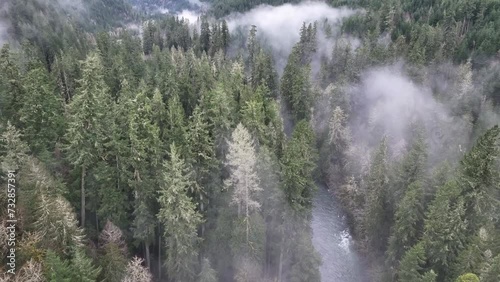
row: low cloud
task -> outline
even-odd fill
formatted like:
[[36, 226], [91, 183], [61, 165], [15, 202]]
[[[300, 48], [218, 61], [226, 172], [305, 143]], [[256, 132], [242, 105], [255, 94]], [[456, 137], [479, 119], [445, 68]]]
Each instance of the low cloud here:
[[322, 2], [305, 2], [295, 5], [287, 4], [276, 7], [267, 5], [261, 5], [245, 13], [234, 13], [227, 17], [229, 30], [232, 32], [242, 27], [247, 32], [252, 25], [256, 25], [259, 38], [265, 42], [278, 54], [282, 56], [288, 56], [295, 44], [299, 41], [300, 37], [299, 31], [303, 23], [312, 23], [315, 21], [322, 21], [327, 20], [329, 24], [339, 24], [343, 18], [347, 17], [355, 13], [355, 11], [347, 8], [334, 8]]
[[371, 69], [364, 74], [359, 84], [351, 87], [348, 91], [354, 105], [350, 127], [352, 132], [353, 144], [363, 155], [377, 147], [382, 137], [387, 135], [392, 155], [397, 158], [405, 149], [410, 140], [411, 131], [416, 125], [423, 126], [425, 130], [424, 134], [428, 148], [431, 164], [445, 159], [453, 160], [460, 156], [469, 145], [472, 126], [470, 116], [458, 116], [452, 113], [451, 104], [439, 102], [433, 95], [431, 85], [415, 83], [406, 75], [402, 65]]
[[193, 24], [197, 22], [199, 17], [200, 17], [200, 14], [196, 12], [188, 10], [184, 10], [176, 15], [180, 17], [186, 19], [190, 22], [189, 23]]

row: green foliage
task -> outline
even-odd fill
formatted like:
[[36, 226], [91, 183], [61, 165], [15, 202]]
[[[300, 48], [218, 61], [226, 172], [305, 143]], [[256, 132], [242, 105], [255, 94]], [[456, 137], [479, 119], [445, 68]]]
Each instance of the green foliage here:
[[103, 75], [103, 69], [99, 55], [96, 52], [87, 57], [82, 68], [82, 78], [80, 82], [80, 87], [76, 89], [78, 94], [74, 97], [69, 105], [68, 112], [69, 120], [65, 138], [68, 143], [66, 150], [68, 151], [68, 158], [73, 164], [85, 167], [91, 165], [103, 150], [104, 145], [106, 138], [105, 130], [108, 122], [107, 116], [110, 100], [104, 80]]
[[429, 260], [436, 266], [435, 269], [440, 273], [447, 271], [460, 250], [462, 250], [466, 242], [466, 235], [465, 231], [467, 227], [468, 222], [464, 220], [465, 210], [463, 198], [458, 195], [460, 192], [457, 183], [452, 181], [439, 188], [434, 199], [431, 204], [428, 211], [424, 229], [424, 238]]
[[48, 281], [53, 282], [71, 282], [73, 277], [72, 269], [69, 262], [60, 258], [54, 251], [48, 250], [44, 262], [45, 276]]
[[476, 274], [471, 273], [467, 273], [462, 275], [457, 278], [456, 282], [478, 282], [480, 281]]
[[316, 188], [313, 178], [313, 173], [315, 169], [317, 157], [317, 151], [314, 146], [315, 144], [315, 136], [313, 131], [309, 124], [306, 120], [301, 120], [296, 126], [291, 138], [285, 148], [282, 160], [283, 186], [285, 193], [290, 205], [297, 210], [309, 210], [312, 206], [312, 200], [313, 192]]
[[[500, 129], [484, 130], [498, 121], [490, 109], [496, 110], [498, 66], [485, 63], [498, 52], [498, 0], [479, 1], [335, 0], [332, 4], [364, 7], [364, 11], [345, 19], [338, 35], [330, 22], [304, 23], [279, 82], [274, 64], [284, 59], [260, 42], [255, 25], [245, 43], [246, 34], [229, 34], [228, 22], [209, 18], [235, 11], [244, 11], [262, 3], [276, 5], [291, 1], [212, 0], [209, 12], [201, 18], [200, 32], [185, 19], [168, 15], [141, 15], [143, 34], [117, 26], [138, 17], [123, 0], [50, 1], [46, 0], [19, 1], [7, 0], [0, 9], [8, 23], [7, 34], [15, 49], [5, 45], [0, 52], [0, 160], [3, 172], [0, 182], [6, 186], [6, 171], [15, 169], [19, 185], [17, 201], [19, 248], [19, 282], [35, 276], [42, 271], [47, 281], [93, 281], [148, 282], [153, 278], [144, 264], [158, 271], [154, 276], [171, 281], [320, 281], [320, 259], [312, 244], [310, 224], [318, 144], [324, 157], [320, 165], [333, 191], [340, 198], [356, 238], [375, 261], [383, 261], [384, 250], [390, 270], [386, 274], [399, 281], [454, 281], [460, 274], [464, 281], [475, 272], [485, 282], [499, 281], [498, 213], [498, 140]], [[423, 83], [449, 112], [452, 121], [467, 119], [471, 134], [454, 135], [458, 142], [441, 146], [447, 152], [436, 152], [436, 137], [419, 128], [404, 137], [409, 149], [401, 156], [389, 154], [398, 136], [387, 137], [373, 156], [371, 164], [355, 155], [372, 150], [372, 139], [356, 140], [369, 134], [382, 135], [382, 131], [365, 132], [357, 125], [365, 119], [364, 97], [352, 92], [368, 67], [390, 64], [401, 58], [406, 62], [403, 69], [417, 83]], [[317, 37], [323, 33], [334, 42], [329, 60], [319, 47]], [[436, 167], [437, 157], [451, 157], [449, 166]], [[448, 87], [440, 82], [442, 72], [456, 81]], [[82, 248], [84, 243], [99, 243], [96, 252]], [[77, 222], [74, 210], [80, 197], [81, 222]], [[455, 73], [447, 62], [452, 60], [463, 63]], [[287, 142], [284, 127], [296, 126]], [[359, 37], [361, 46], [357, 47], [349, 37]], [[455, 167], [454, 157], [463, 154], [462, 161]], [[154, 5], [157, 0], [145, 0], [141, 5]], [[130, 257], [143, 252], [146, 260]], [[319, 75], [313, 61], [321, 60]], [[7, 203], [5, 194], [0, 200], [4, 207]], [[291, 112], [292, 121], [281, 112]], [[368, 148], [357, 147], [366, 140]], [[467, 140], [478, 140], [474, 146]]]
[[378, 149], [373, 156], [368, 177], [366, 182], [367, 188], [366, 204], [364, 212], [363, 224], [363, 228], [369, 242], [370, 246], [376, 250], [383, 250], [388, 236], [388, 227], [392, 221], [390, 212], [387, 205], [388, 191], [387, 191], [389, 180], [388, 172], [387, 147], [387, 139], [384, 137], [381, 142]]
[[20, 71], [18, 66], [8, 44], [4, 44], [0, 52], [0, 66], [2, 70], [0, 73], [0, 113], [1, 117], [4, 122], [9, 121], [16, 126], [19, 122], [19, 111], [21, 107], [21, 102], [24, 95], [24, 90], [22, 84]]
[[282, 95], [287, 102], [289, 106], [295, 121], [299, 121], [303, 119], [310, 119], [311, 111], [313, 96], [309, 79], [310, 73], [310, 68], [308, 65], [304, 66], [302, 60], [303, 53], [300, 45], [296, 45], [290, 55], [281, 80], [281, 91]]
[[90, 282], [95, 281], [99, 275], [101, 271], [101, 267], [93, 267], [92, 259], [88, 258], [82, 249], [76, 249], [74, 253], [74, 259], [73, 257], [72, 262], [73, 274], [72, 272], [73, 280], [71, 281], [86, 282]]
[[23, 82], [25, 86], [25, 91], [29, 94], [24, 101], [22, 107], [19, 111], [19, 118], [24, 130], [25, 138], [35, 154], [44, 150], [50, 151], [54, 149], [54, 144], [64, 131], [62, 118], [63, 106], [61, 99], [57, 95], [55, 91], [55, 86], [46, 70], [40, 67], [29, 71], [25, 76]]
[[187, 195], [188, 192], [195, 184], [192, 178], [192, 172], [181, 157], [175, 144], [170, 144], [170, 160], [164, 163], [162, 179], [160, 182], [159, 198], [160, 210], [157, 217], [164, 227], [164, 238], [167, 248], [167, 252], [166, 266], [171, 280], [176, 281], [192, 281], [195, 276], [194, 271], [198, 255], [197, 244], [200, 240], [197, 234], [197, 228], [203, 221], [201, 215], [196, 211], [195, 206]]
[[398, 275], [400, 281], [423, 282], [427, 282], [436, 281], [437, 276], [432, 269], [424, 273], [424, 267], [426, 260], [425, 250], [422, 244], [419, 243], [407, 251], [403, 257], [399, 269]]
[[424, 214], [422, 182], [413, 182], [408, 188], [403, 199], [395, 212], [395, 222], [392, 228], [392, 233], [389, 239], [389, 243], [387, 253], [389, 262], [394, 265], [410, 247], [416, 244], [421, 235], [423, 230]]

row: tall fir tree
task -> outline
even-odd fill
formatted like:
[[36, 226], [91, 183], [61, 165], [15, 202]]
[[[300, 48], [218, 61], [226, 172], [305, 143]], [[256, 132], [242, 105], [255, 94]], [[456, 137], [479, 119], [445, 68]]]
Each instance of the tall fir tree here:
[[169, 161], [165, 161], [163, 169], [163, 178], [160, 182], [159, 196], [158, 200], [160, 205], [160, 209], [157, 217], [164, 227], [164, 238], [166, 245], [166, 251], [167, 255], [165, 263], [170, 281], [193, 281], [196, 275], [198, 252], [198, 243], [202, 239], [198, 237], [197, 231], [199, 226], [203, 221], [201, 216], [196, 210], [196, 206], [188, 196], [187, 193], [195, 184], [192, 178], [192, 172], [181, 157], [175, 144], [170, 144], [170, 150]]
[[72, 100], [68, 107], [68, 125], [65, 137], [67, 144], [66, 148], [68, 158], [72, 164], [80, 168], [81, 172], [80, 180], [81, 200], [80, 212], [81, 216], [81, 225], [85, 226], [86, 194], [85, 178], [87, 175], [87, 169], [94, 164], [97, 158], [102, 156], [108, 137], [106, 128], [109, 123], [109, 116], [111, 101], [103, 75], [103, 68], [101, 63], [100, 56], [96, 53], [91, 53], [87, 57], [82, 66], [82, 79], [79, 81], [80, 85], [77, 89], [77, 94]]
[[315, 135], [310, 125], [306, 120], [302, 120], [296, 125], [291, 138], [286, 145], [281, 162], [282, 162], [283, 186], [285, 193], [290, 205], [297, 211], [312, 209], [312, 202], [313, 192], [316, 188], [313, 177], [313, 173], [316, 167], [317, 153], [315, 146]]

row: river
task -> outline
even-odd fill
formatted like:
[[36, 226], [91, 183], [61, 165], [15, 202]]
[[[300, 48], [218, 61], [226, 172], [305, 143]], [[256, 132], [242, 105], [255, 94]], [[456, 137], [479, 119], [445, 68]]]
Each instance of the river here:
[[314, 246], [321, 256], [322, 260], [322, 264], [320, 268], [322, 282], [369, 282], [366, 267], [361, 257], [354, 248], [345, 217], [340, 207], [336, 203], [336, 199], [327, 190], [323, 185], [320, 185], [314, 199], [313, 215], [313, 219], [311, 224], [313, 232], [313, 242]]

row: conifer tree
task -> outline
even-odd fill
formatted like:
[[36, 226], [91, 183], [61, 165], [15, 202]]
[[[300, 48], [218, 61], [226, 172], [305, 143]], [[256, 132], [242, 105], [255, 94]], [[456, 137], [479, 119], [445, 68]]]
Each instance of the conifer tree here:
[[221, 29], [221, 41], [224, 52], [226, 52], [228, 47], [229, 47], [230, 41], [230, 35], [227, 23], [226, 19], [222, 20]]
[[71, 282], [73, 277], [72, 269], [71, 269], [69, 261], [61, 259], [56, 253], [51, 250], [48, 250], [44, 261], [45, 274], [45, 278], [50, 282]]
[[256, 161], [257, 157], [255, 151], [253, 140], [247, 129], [240, 123], [233, 132], [231, 140], [228, 144], [227, 164], [230, 169], [230, 177], [225, 182], [225, 187], [233, 187], [231, 204], [236, 205], [238, 212], [238, 217], [243, 216], [246, 227], [246, 242], [249, 243], [250, 223], [250, 214], [261, 209], [261, 204], [258, 200], [257, 195], [262, 189], [259, 183], [259, 179], [256, 173]]
[[132, 174], [129, 183], [133, 190], [135, 199], [134, 206], [134, 219], [133, 224], [134, 237], [144, 243], [144, 247], [146, 251], [146, 259], [148, 267], [150, 266], [149, 246], [153, 242], [156, 227], [154, 205], [156, 183], [154, 177], [156, 172], [159, 168], [161, 157], [161, 151], [160, 130], [154, 119], [153, 106], [151, 101], [147, 95], [144, 84], [141, 83], [139, 92], [133, 101], [136, 107], [129, 114], [128, 129], [130, 144], [130, 152], [128, 156], [128, 162], [131, 167]]
[[389, 211], [386, 209], [388, 181], [389, 181], [388, 175], [387, 144], [386, 138], [384, 137], [381, 142], [378, 149], [373, 156], [367, 181], [367, 190], [366, 203], [363, 221], [363, 228], [372, 248], [379, 250], [383, 250], [388, 236], [387, 232], [391, 220]]
[[201, 18], [200, 37], [200, 42], [201, 52], [203, 52], [208, 53], [210, 49], [211, 36], [212, 36], [210, 29], [210, 25], [206, 16]]
[[180, 148], [182, 153], [183, 151], [181, 146], [186, 143], [184, 142], [186, 126], [186, 118], [184, 110], [180, 101], [179, 96], [175, 95], [168, 100], [167, 105], [167, 115], [166, 128], [164, 133], [165, 147], [167, 148], [173, 143], [178, 144], [176, 145]]
[[108, 221], [99, 236], [100, 253], [101, 253], [99, 264], [102, 268], [102, 271], [99, 279], [112, 282], [121, 282], [125, 274], [127, 263], [126, 253], [127, 253], [122, 231], [115, 225], [112, 222]]
[[297, 211], [304, 210], [309, 210], [312, 206], [312, 202], [313, 192], [316, 188], [313, 178], [313, 172], [316, 166], [317, 154], [315, 147], [315, 138], [313, 130], [306, 120], [301, 120], [296, 126], [292, 135], [285, 148], [282, 159], [283, 186], [285, 193], [290, 205]]
[[[206, 115], [198, 105], [194, 110], [194, 111], [188, 123], [188, 128], [186, 132], [186, 140], [190, 140], [187, 146], [187, 157], [193, 170], [195, 184], [190, 192], [198, 203], [198, 207], [201, 213], [205, 214], [207, 208], [208, 200], [213, 197], [214, 192], [211, 186], [214, 171], [218, 166], [218, 160], [216, 159], [214, 141], [210, 133], [210, 125], [207, 120]], [[202, 233], [204, 232], [204, 228], [202, 226]]]
[[309, 79], [310, 73], [310, 66], [306, 64], [305, 67], [301, 61], [302, 53], [300, 45], [296, 45], [293, 49], [290, 55], [281, 80], [281, 92], [291, 109], [293, 116], [296, 121], [303, 119], [309, 119], [311, 114], [312, 100], [313, 96]]
[[95, 282], [101, 271], [101, 267], [94, 267], [91, 259], [85, 255], [84, 250], [80, 249], [76, 249], [74, 253], [73, 258], [71, 261], [73, 281], [86, 282]]
[[20, 109], [24, 94], [24, 90], [22, 84], [21, 76], [19, 68], [16, 64], [10, 49], [10, 45], [5, 43], [0, 51], [0, 69], [2, 70], [0, 73], [0, 115], [3, 121], [10, 121], [13, 125], [18, 126], [19, 118], [18, 113]]
[[424, 180], [426, 174], [427, 156], [427, 149], [424, 138], [422, 129], [418, 128], [411, 135], [412, 140], [410, 144], [410, 148], [406, 154], [403, 157], [399, 165], [396, 169], [396, 173], [395, 182], [393, 186], [392, 196], [395, 207], [399, 202], [404, 196], [405, 191], [407, 191], [410, 184], [415, 182]]
[[197, 229], [203, 221], [201, 215], [196, 211], [196, 207], [187, 194], [188, 192], [195, 184], [192, 178], [192, 173], [184, 161], [181, 157], [175, 144], [171, 144], [169, 160], [164, 163], [162, 178], [160, 182], [159, 197], [160, 210], [157, 216], [164, 227], [164, 238], [166, 245], [166, 251], [167, 257], [165, 263], [170, 281], [193, 281], [196, 275], [195, 271], [196, 267], [198, 254], [197, 245], [200, 240], [197, 233]]
[[495, 161], [500, 152], [499, 139], [500, 141], [500, 128], [496, 125], [480, 137], [472, 149], [463, 158], [460, 162], [460, 174], [458, 179], [464, 196], [466, 212], [467, 218], [470, 224], [470, 229], [474, 232], [492, 216], [491, 213], [496, 211], [495, 205], [495, 185], [498, 185], [498, 179], [499, 175], [498, 166], [495, 165]]
[[426, 261], [426, 257], [425, 250], [422, 243], [419, 243], [408, 250], [402, 258], [398, 274], [399, 281], [430, 282], [435, 282], [437, 277], [433, 270], [425, 272], [424, 266]]
[[62, 106], [62, 100], [55, 94], [55, 86], [51, 80], [46, 70], [39, 67], [29, 71], [23, 79], [23, 83], [28, 94], [23, 102], [23, 105], [19, 112], [20, 120], [24, 129], [24, 135], [26, 140], [31, 147], [33, 152], [38, 153], [45, 150], [51, 151], [56, 141], [63, 131]]
[[417, 243], [422, 233], [424, 216], [423, 191], [421, 182], [413, 182], [409, 187], [395, 213], [395, 222], [392, 228], [392, 234], [389, 240], [389, 244], [387, 253], [389, 262], [393, 265], [397, 264], [402, 255], [406, 251], [412, 246]]
[[135, 257], [128, 263], [125, 276], [121, 282], [151, 282], [152, 280], [152, 276], [148, 269], [143, 266], [142, 267], [143, 260], [137, 257]]
[[469, 223], [464, 218], [466, 211], [463, 197], [460, 196], [460, 189], [457, 182], [453, 180], [439, 188], [434, 199], [429, 207], [426, 217], [424, 232], [424, 236], [422, 240], [426, 242], [425, 247], [427, 252], [428, 258], [433, 265], [435, 270], [440, 277], [446, 277], [447, 273], [451, 272], [451, 266], [459, 252], [464, 249], [467, 242], [467, 236], [466, 231]]
[[6, 174], [11, 170], [18, 171], [24, 164], [28, 158], [29, 148], [27, 144], [22, 140], [22, 134], [9, 122], [7, 122], [7, 125], [2, 134], [0, 139], [1, 143], [1, 153], [0, 162], [1, 168], [4, 174]]
[[85, 226], [86, 193], [85, 186], [85, 178], [87, 174], [87, 170], [103, 152], [107, 137], [106, 130], [109, 120], [107, 114], [109, 112], [110, 100], [103, 76], [103, 68], [98, 53], [90, 53], [82, 66], [82, 78], [76, 95], [69, 104], [68, 113], [68, 126], [65, 137], [68, 144], [66, 148], [70, 162], [81, 169], [81, 205], [80, 209], [81, 217], [80, 225]]

